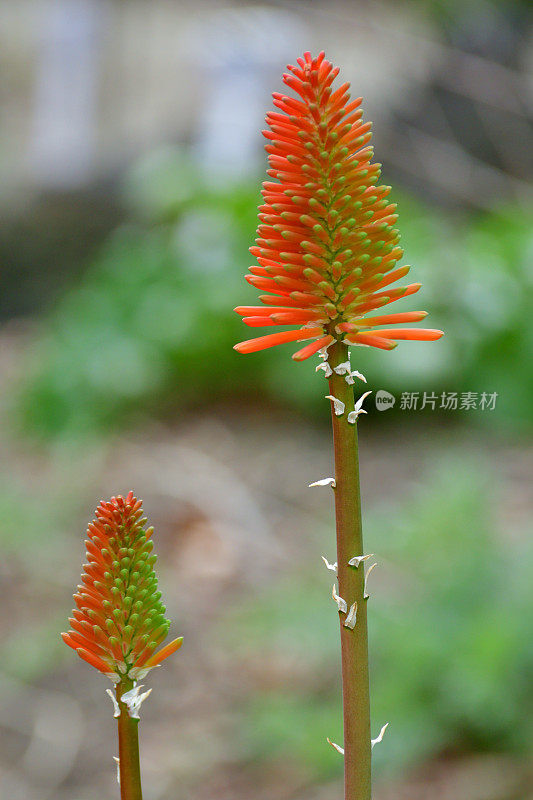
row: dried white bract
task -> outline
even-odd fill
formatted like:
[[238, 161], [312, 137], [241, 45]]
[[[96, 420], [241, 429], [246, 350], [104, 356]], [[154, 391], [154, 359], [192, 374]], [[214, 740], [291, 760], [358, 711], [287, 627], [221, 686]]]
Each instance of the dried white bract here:
[[337, 573], [337, 562], [331, 563], [325, 558], [327, 557], [322, 556], [322, 559], [327, 569]]
[[347, 419], [348, 423], [353, 424], [357, 421], [358, 416], [361, 414], [365, 414], [368, 413], [364, 410], [361, 410], [358, 412], [353, 411], [348, 413]]
[[361, 563], [367, 560], [373, 556], [375, 554], [367, 554], [369, 555], [365, 555], [355, 556], [348, 561], [348, 565], [355, 567], [357, 569]]
[[344, 622], [344, 627], [348, 628], [352, 630], [355, 628], [357, 617], [357, 602], [355, 601], [350, 608], [348, 613]]
[[381, 729], [379, 734], [378, 735], [375, 739], [371, 739], [371, 748], [373, 749], [374, 745], [382, 741], [384, 733], [388, 727], [389, 723], [386, 723]]
[[162, 665], [157, 665], [154, 667], [137, 667], [131, 668], [129, 672], [129, 676], [135, 681], [145, 679], [146, 675], [152, 670]]
[[332, 375], [332, 370], [328, 362], [324, 360], [324, 362], [320, 364], [315, 368], [315, 372], [317, 372], [323, 369], [325, 377], [328, 378]]
[[146, 698], [151, 694], [152, 690], [151, 688], [146, 692], [139, 694], [139, 693], [143, 685], [136, 685], [130, 690], [122, 695], [121, 701], [125, 703], [127, 707], [129, 716], [134, 719], [139, 719], [139, 713], [140, 707]]
[[351, 370], [351, 365], [349, 360], [346, 361], [341, 363], [334, 368], [334, 372], [340, 375], [346, 374], [350, 374]]
[[350, 385], [354, 385], [354, 377], [355, 377], [366, 383], [367, 383], [367, 381], [364, 375], [356, 370], [355, 370], [346, 375], [345, 378], [346, 382]]
[[337, 744], [332, 741], [327, 736], [327, 742], [340, 754], [344, 756], [344, 748], [341, 747]]
[[335, 478], [329, 477], [327, 478], [321, 479], [310, 484], [309, 483], [309, 488], [317, 486], [330, 486], [335, 489], [336, 483]]
[[336, 587], [334, 583], [332, 591], [332, 597], [337, 604], [338, 611], [342, 613], [347, 613], [347, 604], [345, 600], [336, 593]]
[[341, 416], [344, 412], [345, 408], [345, 404], [340, 400], [332, 395], [327, 395], [326, 398], [333, 402], [335, 416]]
[[359, 398], [356, 403], [353, 411], [349, 413], [347, 418], [349, 423], [354, 424], [360, 414], [366, 414], [367, 412], [362, 408], [362, 404], [367, 396], [372, 392], [368, 391]]
[[368, 569], [365, 575], [364, 582], [364, 590], [363, 597], [365, 600], [369, 598], [369, 595], [367, 591], [367, 584], [369, 576], [372, 571], [377, 564], [378, 563], [373, 563]]
[[106, 689], [106, 694], [108, 694], [112, 701], [114, 709], [114, 717], [117, 718], [120, 716], [120, 708], [113, 692], [111, 689]]
[[120, 759], [117, 757], [113, 757], [113, 759], [116, 763], [116, 767], [117, 773], [116, 778], [117, 776], [117, 782], [120, 787]]

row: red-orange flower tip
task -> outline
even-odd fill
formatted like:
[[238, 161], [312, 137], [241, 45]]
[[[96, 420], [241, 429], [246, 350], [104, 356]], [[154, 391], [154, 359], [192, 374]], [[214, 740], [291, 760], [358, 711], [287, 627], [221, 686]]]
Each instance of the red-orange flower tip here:
[[161, 602], [154, 567], [156, 557], [152, 553], [153, 544], [151, 540], [153, 529], [145, 528], [146, 520], [143, 516], [142, 503], [130, 492], [125, 499], [120, 495], [107, 502], [101, 502], [87, 532], [87, 560], [78, 590], [74, 596], [76, 607], [69, 621], [72, 629], [61, 635], [66, 644], [76, 651], [81, 658], [117, 683], [125, 676], [133, 680], [142, 679], [150, 669], [158, 665], [181, 646], [183, 638], [178, 638], [156, 651], [166, 637], [171, 623], [164, 617], [165, 609]]
[[393, 350], [398, 339], [436, 340], [443, 332], [423, 329], [379, 329], [390, 324], [417, 322], [424, 318], [426, 312], [409, 312], [379, 316], [366, 316], [375, 310], [418, 291], [420, 284], [385, 289], [406, 275], [410, 267], [396, 267], [402, 257], [395, 205], [389, 202], [390, 186], [377, 186], [381, 165], [372, 162], [370, 123], [363, 123], [360, 97], [351, 101], [347, 82], [335, 90], [331, 86], [338, 72], [321, 52], [315, 59], [308, 52], [282, 77], [285, 84], [297, 94], [297, 98], [277, 93], [272, 94], [277, 110], [266, 115], [269, 129], [262, 132], [268, 141], [269, 179], [263, 185], [264, 204], [260, 206], [256, 245], [249, 250], [258, 259], [245, 280], [265, 293], [259, 297], [264, 306], [239, 306], [235, 310], [249, 327], [298, 326], [291, 329], [241, 342], [233, 349], [246, 354], [291, 341], [315, 340], [294, 353], [293, 359], [302, 361], [338, 339], [348, 343]]

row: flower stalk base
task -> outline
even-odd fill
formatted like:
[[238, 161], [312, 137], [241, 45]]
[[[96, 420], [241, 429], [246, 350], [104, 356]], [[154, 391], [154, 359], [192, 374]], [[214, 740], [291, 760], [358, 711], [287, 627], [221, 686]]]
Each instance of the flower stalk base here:
[[141, 778], [140, 771], [138, 730], [139, 720], [130, 716], [126, 703], [121, 700], [122, 695], [133, 688], [133, 681], [125, 679], [116, 685], [116, 697], [120, 712], [118, 719], [119, 761], [119, 768], [121, 800], [142, 800]]
[[337, 541], [338, 595], [345, 600], [349, 610], [356, 602], [356, 623], [353, 629], [345, 625], [346, 618], [343, 613], [339, 613], [342, 661], [342, 683], [344, 730], [345, 800], [371, 800], [371, 746], [367, 614], [364, 581], [364, 561], [356, 568], [347, 562], [355, 556], [363, 555], [363, 547], [360, 494], [357, 425], [348, 423], [348, 414], [354, 411], [354, 392], [343, 376], [335, 373], [335, 367], [349, 360], [348, 349], [344, 343], [336, 342], [328, 349], [328, 362], [333, 371], [329, 379], [330, 394], [345, 404], [344, 414], [337, 415], [332, 401], [332, 419], [335, 466], [335, 506]]

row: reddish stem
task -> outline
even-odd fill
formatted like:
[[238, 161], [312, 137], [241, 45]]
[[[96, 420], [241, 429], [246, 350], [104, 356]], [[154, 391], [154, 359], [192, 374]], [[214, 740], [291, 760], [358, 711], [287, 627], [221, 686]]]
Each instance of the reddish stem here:
[[[347, 565], [350, 559], [363, 553], [358, 451], [357, 424], [348, 423], [348, 414], [354, 410], [354, 388], [346, 382], [344, 375], [333, 372], [329, 379], [330, 394], [345, 404], [344, 414], [336, 416], [332, 402], [332, 419], [335, 465], [335, 505], [337, 538], [338, 594], [346, 601], [348, 609], [357, 602], [357, 621], [353, 630], [344, 626], [345, 614], [339, 613], [342, 661], [342, 682], [344, 729], [345, 800], [371, 800], [371, 749], [367, 611], [367, 603], [364, 597], [364, 562], [357, 568]], [[347, 345], [337, 342], [329, 348], [328, 362], [332, 369], [349, 358]]]

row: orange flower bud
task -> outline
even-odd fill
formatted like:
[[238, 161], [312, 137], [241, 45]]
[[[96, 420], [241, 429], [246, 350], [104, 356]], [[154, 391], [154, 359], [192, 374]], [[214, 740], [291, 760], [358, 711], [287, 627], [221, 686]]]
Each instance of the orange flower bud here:
[[146, 529], [141, 502], [130, 492], [125, 499], [120, 495], [107, 502], [101, 502], [96, 511], [96, 518], [88, 525], [87, 559], [78, 592], [73, 596], [76, 604], [70, 623], [73, 630], [61, 635], [65, 643], [76, 651], [82, 659], [117, 682], [124, 677], [136, 680], [177, 650], [183, 641], [179, 638], [155, 652], [167, 635], [171, 623], [164, 617], [165, 609], [161, 602], [154, 567], [156, 558], [152, 553], [152, 529]]

